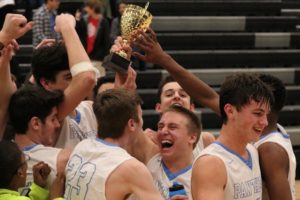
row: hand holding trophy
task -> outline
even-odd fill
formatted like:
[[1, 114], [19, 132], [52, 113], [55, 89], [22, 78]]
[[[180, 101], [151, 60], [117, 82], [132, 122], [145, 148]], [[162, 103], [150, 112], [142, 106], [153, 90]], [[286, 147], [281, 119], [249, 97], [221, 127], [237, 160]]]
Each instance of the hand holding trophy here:
[[[124, 44], [129, 44], [135, 40], [137, 35], [138, 30], [141, 30], [146, 31], [146, 30], [150, 25], [152, 20], [152, 16], [150, 12], [146, 10], [148, 9], [149, 3], [148, 1], [145, 7], [145, 8], [135, 5], [130, 4], [126, 6], [125, 10], [121, 18], [121, 24], [120, 22], [121, 30], [121, 34], [123, 41]], [[127, 73], [128, 68], [130, 64], [130, 60], [128, 60], [126, 52], [122, 50], [119, 51], [114, 53], [110, 53], [109, 55], [104, 58], [102, 65], [106, 68], [110, 68], [118, 72], [123, 73]]]

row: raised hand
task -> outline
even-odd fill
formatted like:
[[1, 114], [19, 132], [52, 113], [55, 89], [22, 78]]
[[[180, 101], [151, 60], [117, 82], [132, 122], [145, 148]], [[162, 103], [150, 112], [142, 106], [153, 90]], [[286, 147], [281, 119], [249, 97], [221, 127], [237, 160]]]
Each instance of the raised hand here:
[[51, 169], [47, 164], [43, 162], [39, 162], [33, 166], [33, 171], [34, 183], [44, 188], [47, 184], [47, 180], [49, 173], [50, 175]]
[[32, 29], [33, 23], [34, 22], [28, 22], [26, 18], [22, 15], [18, 14], [7, 14], [5, 18], [4, 24], [2, 29], [0, 33], [1, 42], [7, 45], [14, 39], [17, 39], [25, 34], [25, 33], [31, 29]]
[[118, 36], [114, 42], [114, 45], [111, 47], [110, 52], [119, 53], [117, 52], [123, 51], [125, 52], [127, 56], [126, 58], [129, 60], [130, 60], [132, 52], [132, 49], [128, 43], [124, 42], [122, 38], [119, 35], [119, 38]]
[[76, 22], [74, 16], [69, 14], [61, 14], [57, 16], [56, 19], [55, 27], [55, 31], [59, 33], [63, 33], [65, 31], [63, 30], [68, 30], [68, 28], [75, 28]]
[[127, 74], [120, 73], [116, 72], [115, 79], [115, 88], [123, 88], [131, 90], [135, 90], [137, 86], [136, 85], [136, 75], [137, 75], [135, 71], [132, 67], [129, 67], [127, 73]]
[[165, 58], [167, 55], [163, 50], [158, 42], [156, 35], [153, 30], [149, 28], [146, 32], [145, 32], [141, 30], [136, 33], [138, 34], [136, 38], [136, 39], [133, 44], [138, 47], [142, 50], [144, 51], [145, 55], [143, 55], [137, 52], [133, 52], [133, 56], [145, 62], [148, 62], [156, 64], [160, 64], [161, 60]]

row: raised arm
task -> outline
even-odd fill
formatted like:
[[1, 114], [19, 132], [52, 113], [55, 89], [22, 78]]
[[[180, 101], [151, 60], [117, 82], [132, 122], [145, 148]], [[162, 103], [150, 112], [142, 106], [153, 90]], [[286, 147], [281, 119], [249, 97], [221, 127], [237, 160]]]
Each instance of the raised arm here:
[[11, 57], [12, 50], [12, 46], [10, 45], [6, 47], [5, 47], [0, 58], [0, 81], [1, 79], [0, 89], [1, 93], [0, 98], [0, 139], [1, 141], [6, 127], [7, 119], [7, 111], [9, 103], [10, 98], [14, 91], [10, 73], [10, 64], [9, 64]]
[[258, 147], [262, 177], [266, 185], [269, 196], [270, 199], [275, 200], [279, 200], [283, 199], [288, 200], [292, 200], [291, 190], [288, 179], [289, 169], [289, 162], [288, 155], [282, 147], [275, 143], [267, 142], [269, 143], [265, 143]]
[[191, 188], [192, 196], [194, 200], [216, 200], [214, 199], [223, 200], [224, 198], [224, 188], [226, 184], [226, 180], [227, 178], [225, 166], [223, 162], [218, 158], [211, 156], [202, 156], [196, 160], [194, 164], [192, 169]]
[[0, 32], [0, 46], [4, 46], [2, 51], [0, 51], [0, 81], [1, 79], [0, 89], [1, 93], [0, 98], [0, 140], [2, 139], [4, 131], [6, 126], [7, 120], [7, 110], [10, 98], [14, 91], [14, 88], [12, 84], [10, 72], [10, 61], [13, 48], [19, 48], [15, 40], [23, 35], [32, 28], [32, 22], [28, 23], [25, 17], [21, 15], [15, 14], [6, 14], [5, 21], [2, 29]]
[[76, 108], [79, 103], [87, 97], [92, 90], [96, 82], [96, 73], [95, 69], [92, 65], [88, 56], [84, 48], [81, 43], [79, 38], [75, 30], [75, 20], [73, 16], [68, 14], [62, 14], [56, 17], [56, 25], [55, 30], [62, 34], [66, 47], [68, 55], [69, 60], [69, 64], [72, 75], [72, 80], [68, 87], [64, 91], [65, 98], [62, 104], [58, 108], [58, 116], [59, 120], [62, 120]]
[[220, 113], [219, 108], [219, 95], [208, 85], [195, 76], [195, 75], [188, 71], [176, 62], [171, 56], [164, 52], [157, 40], [156, 34], [150, 29], [145, 33], [139, 31], [140, 35], [136, 41], [135, 44], [145, 52], [145, 55], [142, 55], [136, 52], [132, 55], [143, 61], [153, 63], [158, 65], [162, 67], [168, 71], [187, 93], [197, 101], [201, 103], [202, 106], [208, 107], [218, 114]]

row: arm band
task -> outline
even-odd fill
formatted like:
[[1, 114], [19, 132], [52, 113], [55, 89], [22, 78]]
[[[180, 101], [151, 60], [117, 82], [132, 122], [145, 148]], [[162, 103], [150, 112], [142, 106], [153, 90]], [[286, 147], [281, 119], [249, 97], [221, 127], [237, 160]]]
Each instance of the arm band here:
[[81, 62], [76, 64], [72, 66], [70, 70], [72, 77], [73, 77], [81, 73], [89, 71], [94, 71], [96, 76], [96, 81], [100, 76], [100, 74], [98, 69], [93, 66], [91, 62], [85, 61], [86, 62]]

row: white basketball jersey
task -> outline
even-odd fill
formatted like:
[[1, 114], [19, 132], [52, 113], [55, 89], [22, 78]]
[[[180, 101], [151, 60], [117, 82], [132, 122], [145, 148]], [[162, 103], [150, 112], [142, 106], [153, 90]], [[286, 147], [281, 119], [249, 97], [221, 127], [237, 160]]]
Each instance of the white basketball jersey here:
[[[289, 169], [288, 180], [290, 185], [292, 197], [293, 197], [293, 200], [296, 199], [295, 182], [296, 165], [296, 161], [295, 154], [294, 154], [290, 138], [283, 127], [278, 124], [277, 123], [277, 127], [278, 131], [272, 132], [266, 135], [263, 135], [258, 142], [254, 143], [257, 148], [261, 145], [268, 142], [272, 142], [277, 144], [281, 146], [287, 153], [289, 160]], [[267, 191], [264, 187], [264, 199], [269, 199], [268, 196]]]
[[206, 155], [210, 155], [215, 156], [221, 159], [224, 163], [226, 168], [227, 174], [227, 182], [224, 191], [224, 200], [261, 200], [262, 192], [262, 185], [260, 169], [259, 164], [258, 153], [254, 146], [249, 143], [246, 148], [249, 156], [249, 160], [246, 160], [239, 155], [223, 145], [219, 142], [214, 142], [202, 151], [197, 159], [202, 156]]
[[64, 119], [58, 140], [55, 146], [61, 148], [74, 148], [78, 143], [84, 139], [89, 138], [95, 138], [97, 133], [97, 123], [92, 107], [92, 102], [90, 101], [83, 101], [77, 106], [76, 111], [76, 115], [75, 119], [74, 119], [69, 116], [68, 116]]
[[169, 188], [173, 186], [175, 182], [175, 184], [179, 184], [184, 186], [184, 189], [189, 199], [192, 199], [190, 191], [191, 185], [191, 170], [192, 166], [188, 166], [188, 167], [176, 173], [174, 173], [170, 172], [168, 168], [166, 167], [162, 161], [162, 157], [158, 154], [151, 158], [147, 164], [147, 167], [151, 173], [157, 188], [165, 200], [169, 200]]
[[97, 122], [93, 109], [92, 104], [93, 106], [93, 101], [83, 101], [77, 106], [76, 111], [81, 115], [79, 119], [78, 120], [78, 116], [76, 120], [81, 130], [84, 134], [84, 137], [87, 138], [96, 138], [97, 132], [98, 132], [97, 127]]
[[19, 191], [22, 195], [26, 195], [29, 191], [30, 186], [33, 182], [33, 174], [32, 167], [39, 162], [42, 161], [48, 164], [51, 169], [50, 175], [48, 177], [47, 184], [47, 188], [49, 188], [56, 177], [57, 171], [57, 159], [58, 155], [61, 150], [61, 149], [51, 147], [47, 147], [43, 145], [39, 144], [36, 144], [29, 146], [22, 149], [24, 153], [30, 157], [29, 161], [27, 161], [28, 169], [27, 167], [27, 172], [26, 183], [24, 188], [20, 188]]
[[193, 157], [194, 159], [198, 157], [198, 156], [202, 151], [204, 149], [204, 145], [202, 133], [201, 135], [200, 133], [200, 137], [198, 141], [196, 146], [193, 151]]
[[124, 162], [134, 158], [129, 155], [125, 150], [118, 146], [108, 143], [103, 140], [99, 139], [87, 139], [82, 141], [76, 146], [71, 155], [66, 168], [66, 185], [64, 197], [67, 200], [91, 200], [95, 199], [100, 200], [105, 200], [105, 188], [106, 180], [114, 170]]

